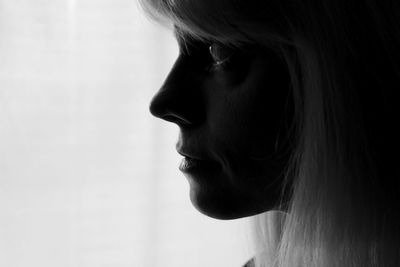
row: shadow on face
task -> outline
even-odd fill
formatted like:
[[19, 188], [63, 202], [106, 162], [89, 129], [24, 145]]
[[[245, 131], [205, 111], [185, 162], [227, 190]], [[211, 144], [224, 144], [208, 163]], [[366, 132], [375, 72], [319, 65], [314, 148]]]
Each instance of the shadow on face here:
[[181, 52], [162, 87], [153, 98], [150, 107], [151, 113], [155, 116], [178, 125], [180, 130], [177, 151], [184, 157], [180, 169], [188, 180], [190, 187], [190, 198], [194, 206], [201, 212], [211, 217], [222, 219], [234, 219], [257, 214], [269, 210], [280, 209], [279, 204], [285, 197], [282, 192], [283, 178], [290, 154], [285, 138], [288, 134], [288, 126], [292, 120], [292, 106], [288, 71], [281, 59], [273, 50], [263, 47], [252, 45], [239, 49], [235, 49], [219, 44], [194, 41], [189, 44], [178, 38]]

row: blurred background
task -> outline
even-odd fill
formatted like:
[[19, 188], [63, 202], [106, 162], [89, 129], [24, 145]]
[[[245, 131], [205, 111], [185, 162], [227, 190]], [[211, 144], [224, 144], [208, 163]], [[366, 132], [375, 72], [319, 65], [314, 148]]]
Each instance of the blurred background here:
[[248, 219], [221, 221], [206, 217], [193, 208], [189, 199], [188, 183], [178, 169], [180, 158], [175, 149], [179, 127], [154, 118], [149, 113], [148, 106], [152, 96], [159, 88], [178, 54], [178, 48], [170, 32], [145, 18], [136, 0], [0, 0], [0, 266], [15, 267], [19, 266], [62, 267], [122, 266], [147, 267], [202, 267], [206, 266], [231, 267], [240, 266], [254, 254], [247, 229]]

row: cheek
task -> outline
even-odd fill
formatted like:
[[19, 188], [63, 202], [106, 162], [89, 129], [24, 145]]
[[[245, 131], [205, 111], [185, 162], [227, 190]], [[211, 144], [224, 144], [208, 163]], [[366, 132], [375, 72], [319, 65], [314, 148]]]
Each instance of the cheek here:
[[264, 155], [266, 153], [272, 153], [275, 148], [276, 138], [281, 125], [282, 111], [284, 106], [283, 101], [276, 96], [266, 91], [266, 88], [242, 88], [245, 89], [232, 93], [217, 104], [209, 121], [211, 129], [211, 133], [217, 138], [217, 143], [227, 146], [242, 156]]
[[278, 162], [275, 158], [275, 149], [278, 133], [282, 123], [281, 121], [286, 99], [283, 94], [280, 95], [271, 93], [271, 88], [259, 87], [243, 88], [248, 89], [233, 92], [221, 102], [210, 121], [211, 133], [214, 139], [213, 146], [225, 163], [225, 173], [230, 185], [245, 194], [253, 194], [261, 196], [266, 192], [261, 189], [269, 187], [268, 194], [273, 195], [278, 195], [280, 189], [279, 184], [270, 185], [275, 181], [278, 181], [286, 162], [286, 158]]
[[261, 155], [271, 154], [275, 152], [278, 147], [281, 137], [287, 133], [290, 119], [288, 111], [292, 108], [292, 102], [290, 98], [290, 91], [289, 78], [284, 70], [278, 71], [278, 67], [257, 81], [252, 88], [247, 88], [250, 93], [247, 107], [244, 107], [242, 112], [248, 133], [248, 137], [251, 141], [253, 153]]
[[276, 139], [280, 131], [284, 131], [284, 113], [287, 103], [289, 91], [288, 77], [281, 71], [274, 69], [273, 71], [250, 76], [243, 83], [232, 88], [228, 88], [220, 84], [215, 86], [216, 90], [212, 91], [210, 96], [209, 123], [213, 134], [220, 137], [222, 141], [241, 150], [242, 153], [264, 154], [273, 152], [275, 148]]
[[[282, 129], [282, 120], [284, 103], [280, 97], [278, 97], [272, 93], [267, 93], [263, 92], [256, 95], [252, 102], [252, 106], [245, 115], [245, 122], [247, 133], [247, 137], [250, 141], [252, 146], [252, 153], [258, 155], [270, 154], [274, 152], [277, 140], [277, 136]], [[259, 91], [265, 91], [269, 88], [260, 88]]]

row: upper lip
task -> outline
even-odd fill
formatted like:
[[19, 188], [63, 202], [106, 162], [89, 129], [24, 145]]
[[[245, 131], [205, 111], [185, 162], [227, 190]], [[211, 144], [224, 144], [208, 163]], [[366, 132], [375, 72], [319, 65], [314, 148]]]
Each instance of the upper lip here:
[[195, 153], [193, 151], [186, 148], [181, 147], [177, 147], [177, 149], [176, 149], [179, 154], [185, 157], [186, 157], [197, 160], [202, 161], [205, 163], [207, 163], [211, 164], [215, 166], [221, 167], [220, 163], [218, 161], [210, 159], [210, 158], [199, 152]]
[[213, 161], [210, 159], [203, 153], [198, 149], [193, 148], [186, 145], [182, 145], [181, 143], [177, 143], [176, 146], [176, 151], [181, 155], [184, 157], [186, 157], [198, 160], [207, 161]]
[[193, 153], [189, 153], [181, 149], [177, 149], [177, 152], [181, 155], [185, 157], [187, 157], [198, 160], [206, 160], [198, 156]]

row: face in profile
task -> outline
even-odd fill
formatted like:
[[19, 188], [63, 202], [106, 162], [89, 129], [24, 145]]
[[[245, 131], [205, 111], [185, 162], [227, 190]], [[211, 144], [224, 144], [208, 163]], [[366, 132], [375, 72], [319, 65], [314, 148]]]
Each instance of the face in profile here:
[[288, 115], [285, 111], [290, 108], [291, 102], [289, 98], [289, 76], [284, 64], [273, 50], [255, 45], [250, 45], [239, 48], [232, 48], [221, 44], [196, 41], [185, 42], [182, 38], [177, 37], [181, 52], [163, 85], [151, 101], [150, 110], [153, 115], [178, 125], [180, 130], [178, 141], [176, 145], [177, 150], [184, 158], [179, 168], [187, 178], [190, 186], [190, 198], [194, 206], [201, 212], [208, 216], [220, 219], [231, 219], [254, 215], [268, 210], [277, 209], [281, 194], [284, 170], [289, 158], [290, 153], [281, 146], [287, 133]]

